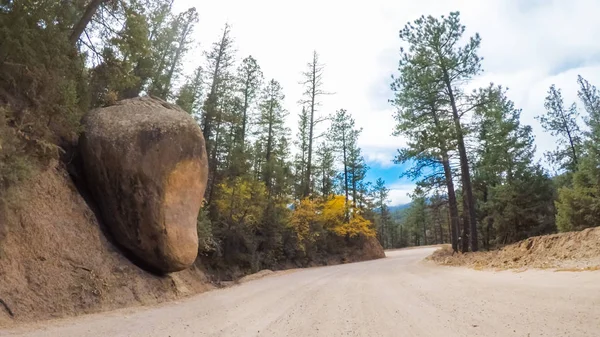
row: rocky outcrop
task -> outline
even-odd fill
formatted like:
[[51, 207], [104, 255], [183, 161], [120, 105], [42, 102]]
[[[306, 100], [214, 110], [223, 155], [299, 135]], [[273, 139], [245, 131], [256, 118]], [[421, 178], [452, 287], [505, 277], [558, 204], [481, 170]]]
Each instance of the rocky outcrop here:
[[84, 131], [79, 142], [87, 183], [100, 209], [104, 221], [117, 242], [132, 253], [151, 269], [161, 273], [165, 273], [182, 270], [192, 265], [196, 258], [198, 250], [197, 217], [207, 183], [208, 169], [205, 142], [200, 129], [192, 117], [179, 108], [158, 99], [145, 97], [119, 101], [116, 105], [91, 111], [83, 119]]

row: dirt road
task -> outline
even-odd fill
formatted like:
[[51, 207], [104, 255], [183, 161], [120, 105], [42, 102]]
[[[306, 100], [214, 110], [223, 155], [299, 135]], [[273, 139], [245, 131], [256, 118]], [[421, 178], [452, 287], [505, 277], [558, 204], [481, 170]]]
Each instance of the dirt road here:
[[159, 336], [163, 337], [206, 336], [325, 336], [550, 336], [600, 336], [600, 272], [572, 272], [530, 271], [519, 273], [509, 271], [499, 272], [478, 271], [460, 268], [436, 266], [422, 261], [434, 248], [388, 252], [388, 258], [374, 261], [329, 267], [316, 268], [271, 276], [229, 288], [214, 291], [156, 307], [130, 309], [41, 324], [10, 331], [0, 331], [0, 336]]

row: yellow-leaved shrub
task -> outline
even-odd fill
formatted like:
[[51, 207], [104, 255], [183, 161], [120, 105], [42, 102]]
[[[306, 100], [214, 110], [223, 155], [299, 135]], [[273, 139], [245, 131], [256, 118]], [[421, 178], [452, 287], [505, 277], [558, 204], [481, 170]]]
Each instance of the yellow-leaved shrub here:
[[338, 236], [343, 236], [354, 237], [360, 235], [371, 237], [376, 235], [373, 223], [360, 215], [360, 210], [349, 205], [346, 201], [344, 196], [337, 195], [326, 199], [304, 199], [298, 202], [292, 215], [292, 219], [291, 223], [295, 230], [300, 241], [311, 239], [311, 234], [314, 234], [316, 228], [322, 228]]

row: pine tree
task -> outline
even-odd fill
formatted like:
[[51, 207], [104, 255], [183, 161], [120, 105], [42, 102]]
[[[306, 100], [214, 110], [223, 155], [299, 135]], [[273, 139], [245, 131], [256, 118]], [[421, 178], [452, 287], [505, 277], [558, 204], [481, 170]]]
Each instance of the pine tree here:
[[313, 175], [313, 159], [314, 139], [316, 138], [315, 127], [325, 119], [316, 115], [320, 104], [319, 98], [327, 94], [323, 89], [323, 77], [324, 67], [319, 61], [319, 57], [316, 51], [314, 51], [312, 60], [307, 65], [307, 70], [303, 73], [304, 79], [301, 83], [305, 88], [302, 99], [300, 103], [306, 108], [307, 120], [307, 137], [305, 167], [304, 171], [303, 184], [304, 191], [302, 192], [304, 197], [308, 197], [312, 193], [313, 185], [312, 179]]
[[447, 105], [453, 123], [453, 129], [459, 157], [462, 184], [465, 195], [466, 217], [469, 223], [464, 226], [465, 232], [468, 236], [472, 252], [478, 250], [478, 242], [475, 203], [471, 183], [471, 177], [468, 157], [465, 144], [465, 129], [461, 120], [465, 114], [472, 109], [473, 105], [468, 94], [465, 93], [465, 83], [481, 72], [481, 59], [476, 55], [480, 44], [480, 38], [478, 34], [470, 38], [464, 46], [459, 45], [465, 31], [465, 26], [461, 25], [458, 12], [452, 12], [448, 17], [442, 16], [440, 20], [431, 16], [418, 18], [413, 24], [408, 23], [400, 33], [400, 38], [410, 44], [409, 51], [404, 53], [401, 63], [401, 68], [409, 63], [414, 71], [413, 75], [417, 81], [424, 84], [428, 83], [439, 92], [438, 102]]
[[600, 163], [600, 93], [597, 89], [581, 76], [579, 74], [577, 81], [579, 85], [578, 96], [582, 102], [588, 116], [584, 119], [588, 129], [584, 134], [586, 136], [584, 147], [586, 151], [586, 155], [592, 158], [596, 163]]
[[389, 190], [385, 185], [385, 180], [378, 178], [373, 187], [373, 191], [375, 202], [375, 206], [379, 212], [377, 220], [375, 221], [378, 239], [384, 248], [389, 248], [393, 246], [394, 240], [391, 233], [392, 228], [391, 227], [392, 223], [390, 211], [387, 205], [388, 202]]
[[255, 178], [265, 185], [267, 204], [263, 211], [262, 223], [257, 238], [259, 254], [263, 254], [262, 260], [270, 266], [276, 264], [276, 257], [272, 255], [282, 245], [285, 225], [288, 220], [288, 210], [290, 186], [290, 166], [288, 162], [289, 148], [288, 134], [290, 130], [285, 127], [285, 119], [289, 113], [283, 108], [284, 95], [282, 87], [276, 80], [272, 79], [266, 85], [260, 94], [259, 109], [260, 113], [256, 122], [257, 129], [256, 134], [256, 151], [253, 155], [261, 159], [256, 162], [255, 167], [258, 171]]
[[226, 133], [224, 126], [226, 119], [226, 109], [231, 108], [234, 79], [232, 72], [232, 68], [234, 61], [233, 39], [230, 36], [230, 27], [226, 24], [220, 39], [212, 45], [211, 49], [206, 53], [208, 78], [209, 83], [207, 97], [203, 105], [202, 128], [206, 142], [206, 149], [209, 159], [209, 180], [206, 193], [206, 199], [210, 204], [214, 187], [218, 181], [217, 172], [221, 160], [220, 156]]
[[421, 179], [418, 185], [434, 187], [441, 185], [445, 186], [448, 196], [452, 249], [458, 252], [459, 218], [458, 203], [455, 190], [454, 179], [456, 175], [451, 164], [452, 154], [451, 149], [455, 147], [456, 140], [452, 119], [444, 112], [443, 84], [435, 81], [423, 81], [422, 78], [435, 78], [432, 70], [422, 69], [419, 59], [427, 56], [427, 54], [411, 55], [404, 53], [400, 62], [399, 75], [392, 84], [392, 90], [396, 92], [396, 97], [392, 102], [397, 109], [395, 116], [397, 124], [393, 135], [404, 136], [408, 141], [406, 147], [398, 151], [398, 155], [394, 161], [399, 164], [410, 162], [415, 164], [401, 175], [414, 179]]
[[280, 158], [278, 158], [276, 151], [277, 147], [277, 143], [287, 130], [285, 127], [285, 119], [288, 114], [283, 107], [284, 96], [282, 87], [276, 80], [272, 79], [267, 84], [262, 95], [263, 96], [260, 105], [260, 109], [261, 113], [258, 121], [259, 131], [259, 135], [258, 139], [264, 146], [264, 167], [261, 171], [263, 180], [270, 195], [272, 191], [273, 181], [276, 175], [276, 167]]
[[332, 144], [327, 141], [320, 143], [316, 151], [316, 168], [319, 176], [317, 180], [318, 182], [318, 189], [322, 197], [326, 198], [334, 193], [335, 183], [337, 172], [334, 167], [335, 163], [335, 157]]
[[[553, 196], [551, 182], [543, 170], [532, 162], [535, 149], [531, 127], [520, 124], [520, 110], [515, 108], [513, 102], [506, 97], [506, 90], [501, 87], [491, 86], [480, 91], [481, 99], [487, 103], [475, 108], [475, 128], [478, 134], [476, 153], [475, 174], [476, 189], [481, 195], [480, 215], [485, 223], [483, 241], [488, 250], [493, 243], [508, 243], [533, 235], [545, 234], [553, 230], [552, 203]], [[527, 208], [527, 212], [521, 211]]]
[[429, 221], [428, 217], [426, 197], [424, 191], [418, 187], [410, 194], [411, 200], [412, 198], [411, 205], [406, 211], [406, 215], [403, 219], [403, 228], [407, 232], [403, 235], [406, 235], [407, 242], [410, 243], [412, 238], [412, 243], [414, 246], [425, 245], [427, 244], [427, 236], [426, 238], [427, 228], [426, 226]]
[[[238, 68], [237, 79], [238, 88], [241, 101], [240, 111], [241, 127], [236, 136], [236, 143], [244, 148], [246, 144], [247, 133], [252, 114], [252, 106], [260, 90], [263, 79], [263, 75], [260, 67], [257, 62], [252, 56], [249, 56], [244, 59]], [[272, 81], [269, 85], [273, 85]]]
[[586, 116], [585, 121], [588, 128], [584, 134], [585, 138], [581, 150], [583, 154], [579, 160], [577, 169], [572, 178], [572, 186], [561, 187], [558, 192], [556, 224], [559, 230], [563, 232], [597, 226], [600, 220], [600, 180], [600, 98], [600, 94], [594, 86], [580, 76], [577, 81], [580, 87], [578, 92], [578, 96], [582, 102], [588, 115]]
[[203, 71], [202, 67], [198, 67], [194, 72], [194, 73], [179, 90], [176, 100], [176, 104], [193, 116], [198, 122], [200, 118], [200, 111], [202, 102], [203, 88]]
[[354, 119], [349, 115], [345, 109], [339, 109], [333, 117], [331, 126], [328, 133], [328, 137], [343, 167], [341, 174], [341, 188], [344, 193], [347, 204], [349, 199], [349, 194], [352, 187], [350, 172], [350, 147], [355, 145], [358, 134], [355, 129], [355, 124]]
[[549, 90], [544, 105], [547, 114], [536, 117], [540, 122], [543, 128], [557, 138], [558, 149], [554, 151], [546, 154], [550, 161], [558, 166], [571, 172], [575, 171], [577, 167], [580, 155], [581, 145], [581, 132], [579, 128], [577, 120], [579, 116], [575, 102], [569, 108], [565, 108], [562, 96], [561, 90], [552, 85]]
[[148, 38], [148, 28], [142, 7], [134, 2], [130, 5], [124, 7], [122, 28], [111, 38], [104, 43], [102, 53], [96, 56], [101, 57], [101, 61], [90, 71], [91, 75], [90, 82], [91, 106], [96, 107], [110, 104], [116, 100], [127, 98], [127, 94], [132, 88], [141, 85], [142, 80], [135, 72], [136, 65], [150, 55], [151, 44]]
[[149, 89], [149, 93], [166, 100], [171, 98], [173, 81], [177, 79], [181, 71], [181, 66], [184, 54], [187, 52], [192, 41], [191, 36], [195, 25], [198, 21], [198, 15], [195, 8], [191, 8], [186, 11], [176, 16], [172, 21], [165, 40], [167, 44], [166, 48], [162, 53], [161, 59]]
[[85, 10], [78, 22], [74, 25], [73, 30], [69, 38], [69, 42], [74, 46], [80, 38], [86, 28], [102, 4], [109, 0], [91, 0], [89, 4], [87, 5]]
[[248, 151], [249, 145], [248, 139], [250, 126], [256, 116], [257, 97], [260, 93], [263, 77], [260, 67], [254, 58], [250, 56], [242, 60], [242, 62], [238, 67], [235, 79], [235, 92], [232, 103], [232, 112], [229, 120], [230, 128], [228, 132], [231, 140], [229, 146], [227, 163], [228, 175], [236, 176], [247, 173], [249, 168], [248, 164], [250, 159]]
[[294, 164], [296, 177], [295, 196], [296, 199], [302, 199], [309, 183], [305, 178], [306, 176], [309, 139], [309, 129], [310, 117], [308, 112], [304, 106], [299, 116], [297, 138], [294, 143], [298, 149], [298, 153], [296, 155]]
[[172, 18], [171, 8], [172, 10], [173, 0], [166, 1], [154, 0], [143, 0], [137, 1], [133, 0], [127, 10], [134, 10], [133, 15], [126, 15], [127, 19], [141, 20], [146, 27], [143, 38], [141, 37], [129, 40], [132, 45], [138, 44], [142, 41], [147, 41], [148, 45], [148, 51], [136, 58], [131, 60], [133, 67], [132, 75], [138, 80], [120, 93], [120, 96], [124, 98], [131, 98], [139, 96], [144, 90], [147, 94], [150, 85], [153, 85], [153, 81], [159, 81], [158, 79], [164, 70], [167, 57], [172, 50], [171, 46], [175, 37], [175, 32], [170, 25]]
[[359, 201], [361, 199], [360, 188], [361, 183], [365, 178], [369, 168], [366, 163], [360, 149], [357, 144], [358, 135], [360, 134], [361, 130], [353, 130], [353, 133], [350, 139], [352, 140], [349, 145], [348, 156], [348, 176], [352, 197], [352, 205], [354, 208], [358, 207]]
[[441, 194], [439, 190], [436, 189], [435, 193], [429, 198], [429, 202], [428, 206], [432, 227], [435, 237], [434, 242], [440, 244], [446, 243], [450, 240], [451, 234], [448, 219], [448, 209], [447, 211], [448, 203], [446, 197]]

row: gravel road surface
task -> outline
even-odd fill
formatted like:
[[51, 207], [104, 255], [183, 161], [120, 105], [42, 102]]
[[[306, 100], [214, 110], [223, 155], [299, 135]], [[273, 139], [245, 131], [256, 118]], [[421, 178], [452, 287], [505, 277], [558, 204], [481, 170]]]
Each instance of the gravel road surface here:
[[520, 272], [507, 271], [495, 272], [453, 267], [441, 267], [422, 260], [436, 248], [387, 251], [388, 258], [373, 261], [279, 273], [260, 279], [153, 307], [127, 309], [30, 325], [11, 330], [0, 330], [0, 336], [158, 336], [162, 337], [209, 336], [271, 336], [275, 337], [292, 336], [304, 337], [313, 336], [445, 336], [600, 336], [600, 271], [562, 272], [535, 270]]

